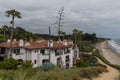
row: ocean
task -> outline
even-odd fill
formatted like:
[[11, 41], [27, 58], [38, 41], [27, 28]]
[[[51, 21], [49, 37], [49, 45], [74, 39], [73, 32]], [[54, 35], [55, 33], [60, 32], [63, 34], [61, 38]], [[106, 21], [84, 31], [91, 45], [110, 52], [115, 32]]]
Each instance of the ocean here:
[[114, 51], [120, 54], [120, 39], [118, 40], [119, 39], [115, 40], [109, 40], [108, 43], [108, 47], [109, 47]]

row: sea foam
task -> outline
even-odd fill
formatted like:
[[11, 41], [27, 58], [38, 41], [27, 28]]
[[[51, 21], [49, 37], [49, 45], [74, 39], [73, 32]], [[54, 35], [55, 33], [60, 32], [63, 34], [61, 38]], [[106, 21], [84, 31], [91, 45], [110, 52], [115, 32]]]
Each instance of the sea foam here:
[[108, 47], [112, 49], [114, 51], [120, 54], [120, 45], [117, 41], [113, 40], [109, 40], [108, 43]]

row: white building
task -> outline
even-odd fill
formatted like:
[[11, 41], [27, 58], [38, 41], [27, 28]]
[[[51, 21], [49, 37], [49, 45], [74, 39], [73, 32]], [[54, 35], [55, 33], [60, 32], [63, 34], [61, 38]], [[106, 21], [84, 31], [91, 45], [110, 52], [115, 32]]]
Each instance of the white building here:
[[[56, 65], [60, 64], [59, 63], [60, 58], [62, 61], [62, 65], [65, 67], [72, 67], [75, 59], [78, 58], [79, 58], [79, 52], [78, 48], [73, 48], [73, 44], [72, 41], [66, 40], [60, 42], [54, 41], [50, 41], [50, 44], [49, 41], [45, 40], [33, 42], [32, 41], [30, 42], [26, 42], [21, 39], [22, 40], [16, 41], [15, 39], [12, 43], [12, 48], [10, 53], [10, 40], [6, 41], [8, 42], [2, 43], [0, 45], [0, 59], [9, 58], [11, 57], [15, 59], [24, 61], [27, 60], [31, 60], [33, 65], [33, 67], [37, 67], [43, 64], [44, 63], [49, 61], [50, 58], [50, 62]], [[50, 45], [50, 50], [49, 47], [49, 43]], [[49, 57], [49, 53], [50, 51], [50, 55]]]

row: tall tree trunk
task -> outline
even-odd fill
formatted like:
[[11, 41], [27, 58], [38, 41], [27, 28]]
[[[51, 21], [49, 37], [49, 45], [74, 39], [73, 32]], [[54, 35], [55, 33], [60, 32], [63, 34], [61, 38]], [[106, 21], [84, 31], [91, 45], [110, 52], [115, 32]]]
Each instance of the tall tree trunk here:
[[12, 47], [13, 37], [14, 25], [14, 16], [12, 16], [12, 20], [11, 24], [12, 24], [11, 30], [11, 34], [10, 39], [11, 40], [10, 43], [10, 59], [12, 56], [11, 57]]

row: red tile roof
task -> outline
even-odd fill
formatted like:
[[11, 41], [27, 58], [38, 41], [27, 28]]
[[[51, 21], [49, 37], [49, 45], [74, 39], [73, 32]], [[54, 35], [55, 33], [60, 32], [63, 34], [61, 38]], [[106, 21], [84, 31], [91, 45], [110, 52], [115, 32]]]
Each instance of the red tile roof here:
[[[26, 46], [23, 46], [23, 48], [30, 49], [34, 49], [45, 48], [49, 48], [48, 45], [48, 41], [45, 41], [41, 42], [30, 42], [30, 45]], [[68, 43], [67, 45], [62, 44], [64, 43], [62, 42], [60, 42], [60, 43], [56, 41], [53, 41], [53, 47], [50, 47], [54, 49], [63, 48], [68, 48], [72, 46], [73, 45]], [[12, 48], [19, 48], [20, 46], [19, 45], [19, 41], [13, 41], [12, 44]], [[0, 47], [10, 48], [10, 42], [5, 42], [7, 43], [2, 43], [1, 42]]]
[[[8, 42], [4, 43], [6, 42], [2, 43], [1, 42], [0, 47], [10, 48], [10, 42]], [[17, 41], [13, 41], [12, 44], [12, 48], [18, 48], [19, 46], [19, 42]]]
[[46, 41], [43, 42], [31, 42], [29, 46], [24, 46], [24, 48], [28, 49], [32, 49], [45, 48], [49, 48], [47, 47], [48, 45]]
[[[46, 41], [42, 42], [38, 43], [40, 42], [33, 42], [29, 44], [31, 45], [28, 46], [23, 47], [27, 49], [32, 49], [45, 48], [49, 48], [48, 45], [48, 41]], [[59, 43], [55, 41], [53, 41], [53, 47], [50, 47], [54, 49], [63, 48], [67, 48], [73, 46], [71, 44], [65, 45], [63, 43]]]

